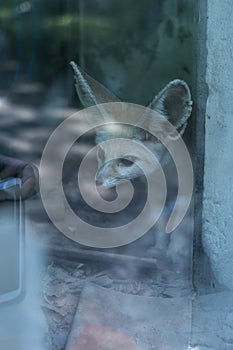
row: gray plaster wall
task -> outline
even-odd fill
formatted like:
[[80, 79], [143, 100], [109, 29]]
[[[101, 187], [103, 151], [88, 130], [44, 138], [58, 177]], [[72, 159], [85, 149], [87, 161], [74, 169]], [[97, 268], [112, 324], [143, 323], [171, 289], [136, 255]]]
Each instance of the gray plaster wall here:
[[203, 216], [203, 229], [202, 236], [203, 246], [205, 251], [209, 257], [214, 274], [218, 281], [225, 286], [233, 289], [233, 22], [232, 18], [233, 14], [233, 4], [232, 0], [207, 0], [207, 53], [206, 81], [209, 91], [206, 108], [205, 125], [205, 144], [204, 177]]

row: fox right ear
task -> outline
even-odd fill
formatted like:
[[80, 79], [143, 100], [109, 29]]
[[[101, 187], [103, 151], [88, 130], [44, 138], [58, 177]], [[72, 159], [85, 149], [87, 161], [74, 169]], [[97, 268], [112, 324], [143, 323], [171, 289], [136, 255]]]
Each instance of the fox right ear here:
[[103, 103], [112, 102], [120, 102], [120, 100], [112, 93], [101, 84], [92, 78], [85, 72], [73, 61], [71, 61], [70, 64], [72, 66], [74, 73], [75, 85], [77, 94], [82, 104], [86, 108], [95, 105]]
[[191, 114], [192, 108], [192, 104], [190, 91], [188, 85], [182, 80], [177, 79], [170, 82], [154, 99], [149, 106], [152, 109], [160, 114], [168, 120], [172, 124], [179, 130], [181, 135], [185, 129], [186, 123]]

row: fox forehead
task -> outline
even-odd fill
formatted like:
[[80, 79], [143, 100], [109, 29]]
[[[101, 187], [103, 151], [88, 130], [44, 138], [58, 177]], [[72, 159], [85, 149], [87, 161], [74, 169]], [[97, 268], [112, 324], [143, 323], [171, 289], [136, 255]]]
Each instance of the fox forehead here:
[[134, 127], [126, 124], [114, 123], [110, 123], [97, 130], [96, 131], [96, 143], [99, 143], [107, 140], [121, 138], [131, 139], [136, 138], [138, 139], [139, 131]]
[[[164, 148], [160, 141], [154, 136], [148, 132], [138, 127], [133, 126], [125, 124], [116, 123], [112, 123], [106, 125], [98, 130], [97, 129], [96, 136], [96, 142], [103, 151], [104, 151], [104, 162], [114, 159], [127, 157], [128, 156], [132, 156], [139, 160], [145, 160], [143, 161], [151, 163], [151, 156], [150, 151], [158, 156], [159, 156], [164, 152]], [[158, 132], [161, 132], [161, 125], [158, 125]]]
[[[159, 141], [158, 140], [157, 138], [148, 132], [143, 129], [139, 127], [126, 124], [114, 123], [109, 123], [103, 127], [96, 130], [96, 135], [95, 140], [96, 144], [98, 144], [104, 141], [112, 139], [124, 138], [125, 139], [133, 139], [135, 140], [144, 142], [149, 140], [155, 142]], [[158, 134], [161, 133], [161, 125], [158, 125], [158, 131], [157, 129]]]
[[99, 146], [104, 152], [105, 157], [105, 161], [111, 160], [116, 158], [123, 157], [128, 155], [137, 156], [139, 150], [141, 146], [142, 148], [142, 144], [140, 141], [134, 140], [136, 142], [131, 142], [130, 139], [120, 138], [115, 138], [117, 139], [105, 140], [106, 142], [101, 143]]
[[134, 139], [132, 140], [123, 138], [111, 140], [107, 140], [99, 145], [99, 146], [104, 153], [104, 159], [101, 159], [101, 163], [105, 163], [111, 160], [122, 158], [127, 158], [131, 156], [136, 158], [138, 162], [142, 161], [151, 163], [151, 157], [154, 157], [153, 152], [148, 145], [143, 142], [139, 140]]

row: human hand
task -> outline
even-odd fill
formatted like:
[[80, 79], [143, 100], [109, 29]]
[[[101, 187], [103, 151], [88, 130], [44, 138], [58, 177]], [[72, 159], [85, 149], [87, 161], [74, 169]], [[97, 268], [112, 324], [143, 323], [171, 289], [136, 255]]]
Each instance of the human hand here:
[[[22, 161], [18, 159], [13, 158], [0, 155], [0, 181], [7, 178], [14, 177], [21, 178], [22, 182], [21, 195], [23, 200], [33, 195], [37, 192], [38, 188], [38, 172], [37, 168], [33, 165], [27, 162]], [[11, 199], [6, 196], [0, 200], [6, 200]]]

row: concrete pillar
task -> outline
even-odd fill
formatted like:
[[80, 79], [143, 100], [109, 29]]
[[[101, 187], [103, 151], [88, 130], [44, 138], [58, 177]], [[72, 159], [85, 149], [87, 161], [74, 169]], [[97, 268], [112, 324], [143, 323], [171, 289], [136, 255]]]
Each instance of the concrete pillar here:
[[209, 89], [206, 109], [205, 124], [205, 141], [204, 174], [203, 213], [203, 224], [202, 239], [204, 250], [209, 257], [214, 274], [218, 281], [225, 286], [233, 289], [233, 19], [233, 5], [232, 0], [207, 0], [207, 15], [206, 19], [207, 51], [206, 82]]

